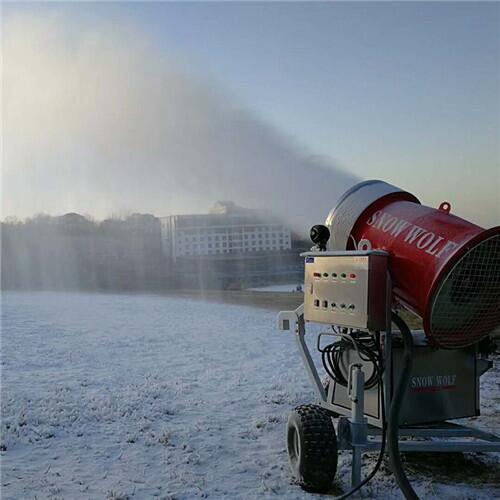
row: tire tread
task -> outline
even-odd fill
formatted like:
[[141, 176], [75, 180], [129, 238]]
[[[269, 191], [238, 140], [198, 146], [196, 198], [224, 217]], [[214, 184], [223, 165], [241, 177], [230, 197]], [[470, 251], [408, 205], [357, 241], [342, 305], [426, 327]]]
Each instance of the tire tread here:
[[296, 468], [292, 467], [298, 483], [305, 490], [316, 492], [325, 492], [329, 490], [333, 481], [337, 467], [337, 442], [335, 430], [332, 421], [332, 414], [327, 410], [317, 405], [309, 404], [296, 407], [289, 420], [289, 426], [294, 425], [299, 431], [301, 450], [300, 462]]

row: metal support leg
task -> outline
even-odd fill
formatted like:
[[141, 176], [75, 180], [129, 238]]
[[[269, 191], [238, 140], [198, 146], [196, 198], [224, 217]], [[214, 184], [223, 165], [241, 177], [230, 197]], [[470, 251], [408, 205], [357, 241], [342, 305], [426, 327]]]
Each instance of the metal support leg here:
[[362, 452], [366, 448], [367, 442], [367, 420], [364, 416], [364, 389], [365, 379], [361, 364], [351, 364], [349, 368], [348, 388], [348, 394], [351, 401], [351, 418], [349, 419], [351, 432], [352, 460], [351, 483], [353, 487], [357, 486], [361, 480]]
[[351, 479], [351, 487], [353, 488], [357, 486], [361, 481], [362, 454], [362, 449], [357, 446], [353, 447], [352, 456]]
[[320, 404], [326, 404], [326, 394], [319, 375], [305, 340], [305, 332], [306, 334], [304, 315], [304, 306], [303, 304], [294, 311], [283, 311], [278, 314], [278, 328], [282, 330], [290, 330], [293, 326], [295, 329], [295, 334], [299, 352], [301, 356], [308, 375]]
[[296, 338], [298, 345], [299, 351], [303, 360], [306, 370], [311, 381], [317, 397], [320, 402], [326, 402], [326, 394], [313, 360], [305, 340], [305, 323], [303, 315], [298, 317], [296, 331]]

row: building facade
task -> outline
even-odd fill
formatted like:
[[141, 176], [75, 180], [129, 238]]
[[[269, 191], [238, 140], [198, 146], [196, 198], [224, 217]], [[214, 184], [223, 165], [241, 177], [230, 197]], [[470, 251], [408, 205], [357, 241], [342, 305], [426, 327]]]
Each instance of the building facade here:
[[230, 202], [218, 202], [208, 214], [192, 215], [175, 215], [161, 218], [161, 238], [163, 254], [172, 265], [178, 281], [176, 286], [191, 288], [240, 288], [256, 284], [271, 282], [300, 274], [300, 263], [297, 252], [292, 250], [292, 231], [281, 221], [263, 211], [241, 208]]
[[161, 229], [162, 247], [164, 254], [175, 262], [179, 258], [186, 257], [211, 256], [229, 254], [241, 254], [261, 252], [275, 252], [291, 250], [291, 230], [282, 223], [262, 212], [238, 207], [229, 202], [218, 202], [210, 214], [190, 215], [174, 215], [161, 218]]

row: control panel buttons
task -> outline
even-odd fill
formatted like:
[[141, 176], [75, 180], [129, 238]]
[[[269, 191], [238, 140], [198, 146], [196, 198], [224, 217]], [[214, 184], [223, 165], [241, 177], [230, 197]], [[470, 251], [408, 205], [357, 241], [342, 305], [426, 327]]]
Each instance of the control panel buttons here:
[[368, 253], [359, 256], [356, 252], [335, 253], [331, 252], [313, 252], [306, 255], [304, 298], [304, 317], [305, 321], [352, 328], [369, 329], [385, 324], [385, 307], [382, 307], [383, 300], [374, 293], [370, 292], [370, 286], [374, 287], [380, 281], [383, 285], [387, 267], [387, 259], [381, 255]]
[[[358, 276], [356, 273], [352, 272], [343, 272], [339, 274], [337, 272], [333, 272], [329, 275], [328, 273], [323, 273], [322, 275], [325, 278], [329, 278], [327, 277], [331, 276], [332, 280], [336, 281], [337, 279], [353, 281], [357, 280]], [[314, 277], [318, 278], [321, 277], [320, 273], [314, 273]]]

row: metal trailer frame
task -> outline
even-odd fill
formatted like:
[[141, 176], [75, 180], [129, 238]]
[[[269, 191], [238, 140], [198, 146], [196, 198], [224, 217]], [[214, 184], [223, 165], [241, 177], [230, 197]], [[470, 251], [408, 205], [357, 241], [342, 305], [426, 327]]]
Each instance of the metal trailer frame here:
[[[349, 371], [348, 393], [351, 403], [351, 410], [328, 403], [327, 395], [305, 339], [306, 330], [304, 315], [304, 303], [293, 311], [281, 311], [278, 316], [278, 326], [280, 330], [294, 329], [297, 345], [308, 375], [314, 389], [319, 405], [335, 413], [343, 415], [338, 420], [337, 428], [338, 450], [352, 450], [351, 483], [354, 488], [361, 482], [362, 452], [374, 452], [380, 450], [382, 429], [374, 422], [370, 423], [364, 415], [364, 373], [360, 364], [351, 365]], [[426, 438], [428, 440], [401, 440], [398, 445], [401, 452], [500, 452], [500, 437], [478, 429], [445, 421], [437, 424], [399, 427], [399, 437]], [[384, 349], [386, 362], [383, 378], [385, 401], [385, 408], [389, 409], [392, 390], [391, 365], [392, 361], [391, 306], [391, 284], [388, 278], [387, 287], [387, 323], [384, 335]]]

